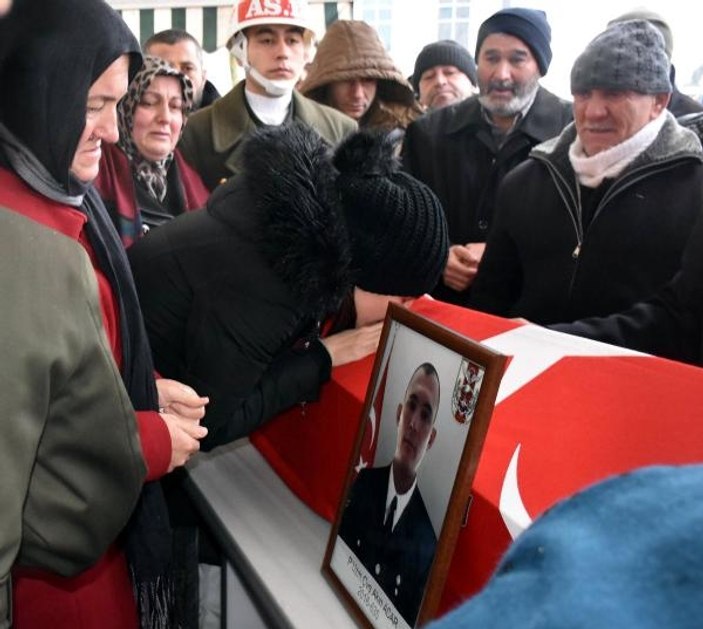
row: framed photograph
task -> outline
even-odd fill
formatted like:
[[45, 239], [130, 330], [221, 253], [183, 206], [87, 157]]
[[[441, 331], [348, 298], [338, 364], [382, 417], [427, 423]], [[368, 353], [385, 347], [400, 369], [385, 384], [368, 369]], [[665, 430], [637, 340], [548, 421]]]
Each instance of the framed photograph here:
[[507, 358], [393, 303], [388, 310], [356, 440], [349, 465], [345, 489], [329, 539], [322, 570], [363, 626], [381, 629], [419, 627], [432, 618], [437, 609], [458, 533], [469, 512], [472, 483]]

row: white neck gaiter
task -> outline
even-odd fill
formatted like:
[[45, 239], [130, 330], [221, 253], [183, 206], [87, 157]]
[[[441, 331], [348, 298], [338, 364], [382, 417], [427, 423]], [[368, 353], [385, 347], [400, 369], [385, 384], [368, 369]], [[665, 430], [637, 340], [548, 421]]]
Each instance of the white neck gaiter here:
[[292, 99], [292, 91], [277, 97], [257, 94], [245, 89], [245, 96], [250, 107], [258, 119], [265, 124], [277, 126], [282, 124], [286, 119]]

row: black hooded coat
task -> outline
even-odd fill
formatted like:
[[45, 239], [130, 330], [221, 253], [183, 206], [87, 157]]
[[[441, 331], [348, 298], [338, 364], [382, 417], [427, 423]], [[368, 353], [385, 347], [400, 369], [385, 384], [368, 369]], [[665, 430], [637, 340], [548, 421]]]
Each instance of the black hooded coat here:
[[317, 399], [320, 385], [330, 377], [330, 357], [318, 339], [320, 322], [338, 306], [349, 287], [349, 245], [334, 186], [336, 172], [331, 163], [329, 146], [311, 128], [295, 123], [276, 130], [259, 132], [249, 140], [244, 153], [244, 171], [214, 192], [205, 209], [180, 216], [134, 243], [128, 252], [159, 374], [182, 381], [211, 398], [203, 422], [210, 432], [201, 444], [205, 450], [249, 434], [264, 421], [293, 404]]

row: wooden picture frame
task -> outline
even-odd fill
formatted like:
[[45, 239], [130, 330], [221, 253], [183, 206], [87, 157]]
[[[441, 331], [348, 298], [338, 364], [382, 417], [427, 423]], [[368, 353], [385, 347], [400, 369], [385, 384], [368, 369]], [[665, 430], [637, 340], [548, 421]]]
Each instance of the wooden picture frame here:
[[327, 545], [322, 571], [362, 626], [375, 629], [420, 627], [435, 616], [456, 541], [470, 505], [472, 484], [506, 361], [505, 356], [393, 303], [388, 310], [348, 470], [344, 492]]

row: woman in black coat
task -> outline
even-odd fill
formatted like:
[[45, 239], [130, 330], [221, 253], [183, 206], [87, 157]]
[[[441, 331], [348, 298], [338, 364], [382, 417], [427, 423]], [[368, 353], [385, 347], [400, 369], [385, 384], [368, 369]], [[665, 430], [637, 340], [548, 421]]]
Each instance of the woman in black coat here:
[[[217, 189], [204, 210], [182, 215], [134, 244], [129, 253], [157, 369], [164, 376], [182, 380], [210, 399], [204, 423], [210, 431], [203, 443], [204, 450], [248, 434], [264, 421], [296, 403], [315, 400], [333, 365], [356, 360], [376, 349], [381, 325], [367, 326], [382, 319], [388, 299], [401, 300], [423, 294], [434, 286], [446, 261], [448, 240], [442, 208], [431, 190], [400, 170], [393, 156], [393, 142], [386, 136], [365, 131], [349, 138], [334, 155], [317, 133], [301, 123], [258, 132], [244, 147], [244, 172]], [[322, 330], [335, 333], [321, 339]]]

